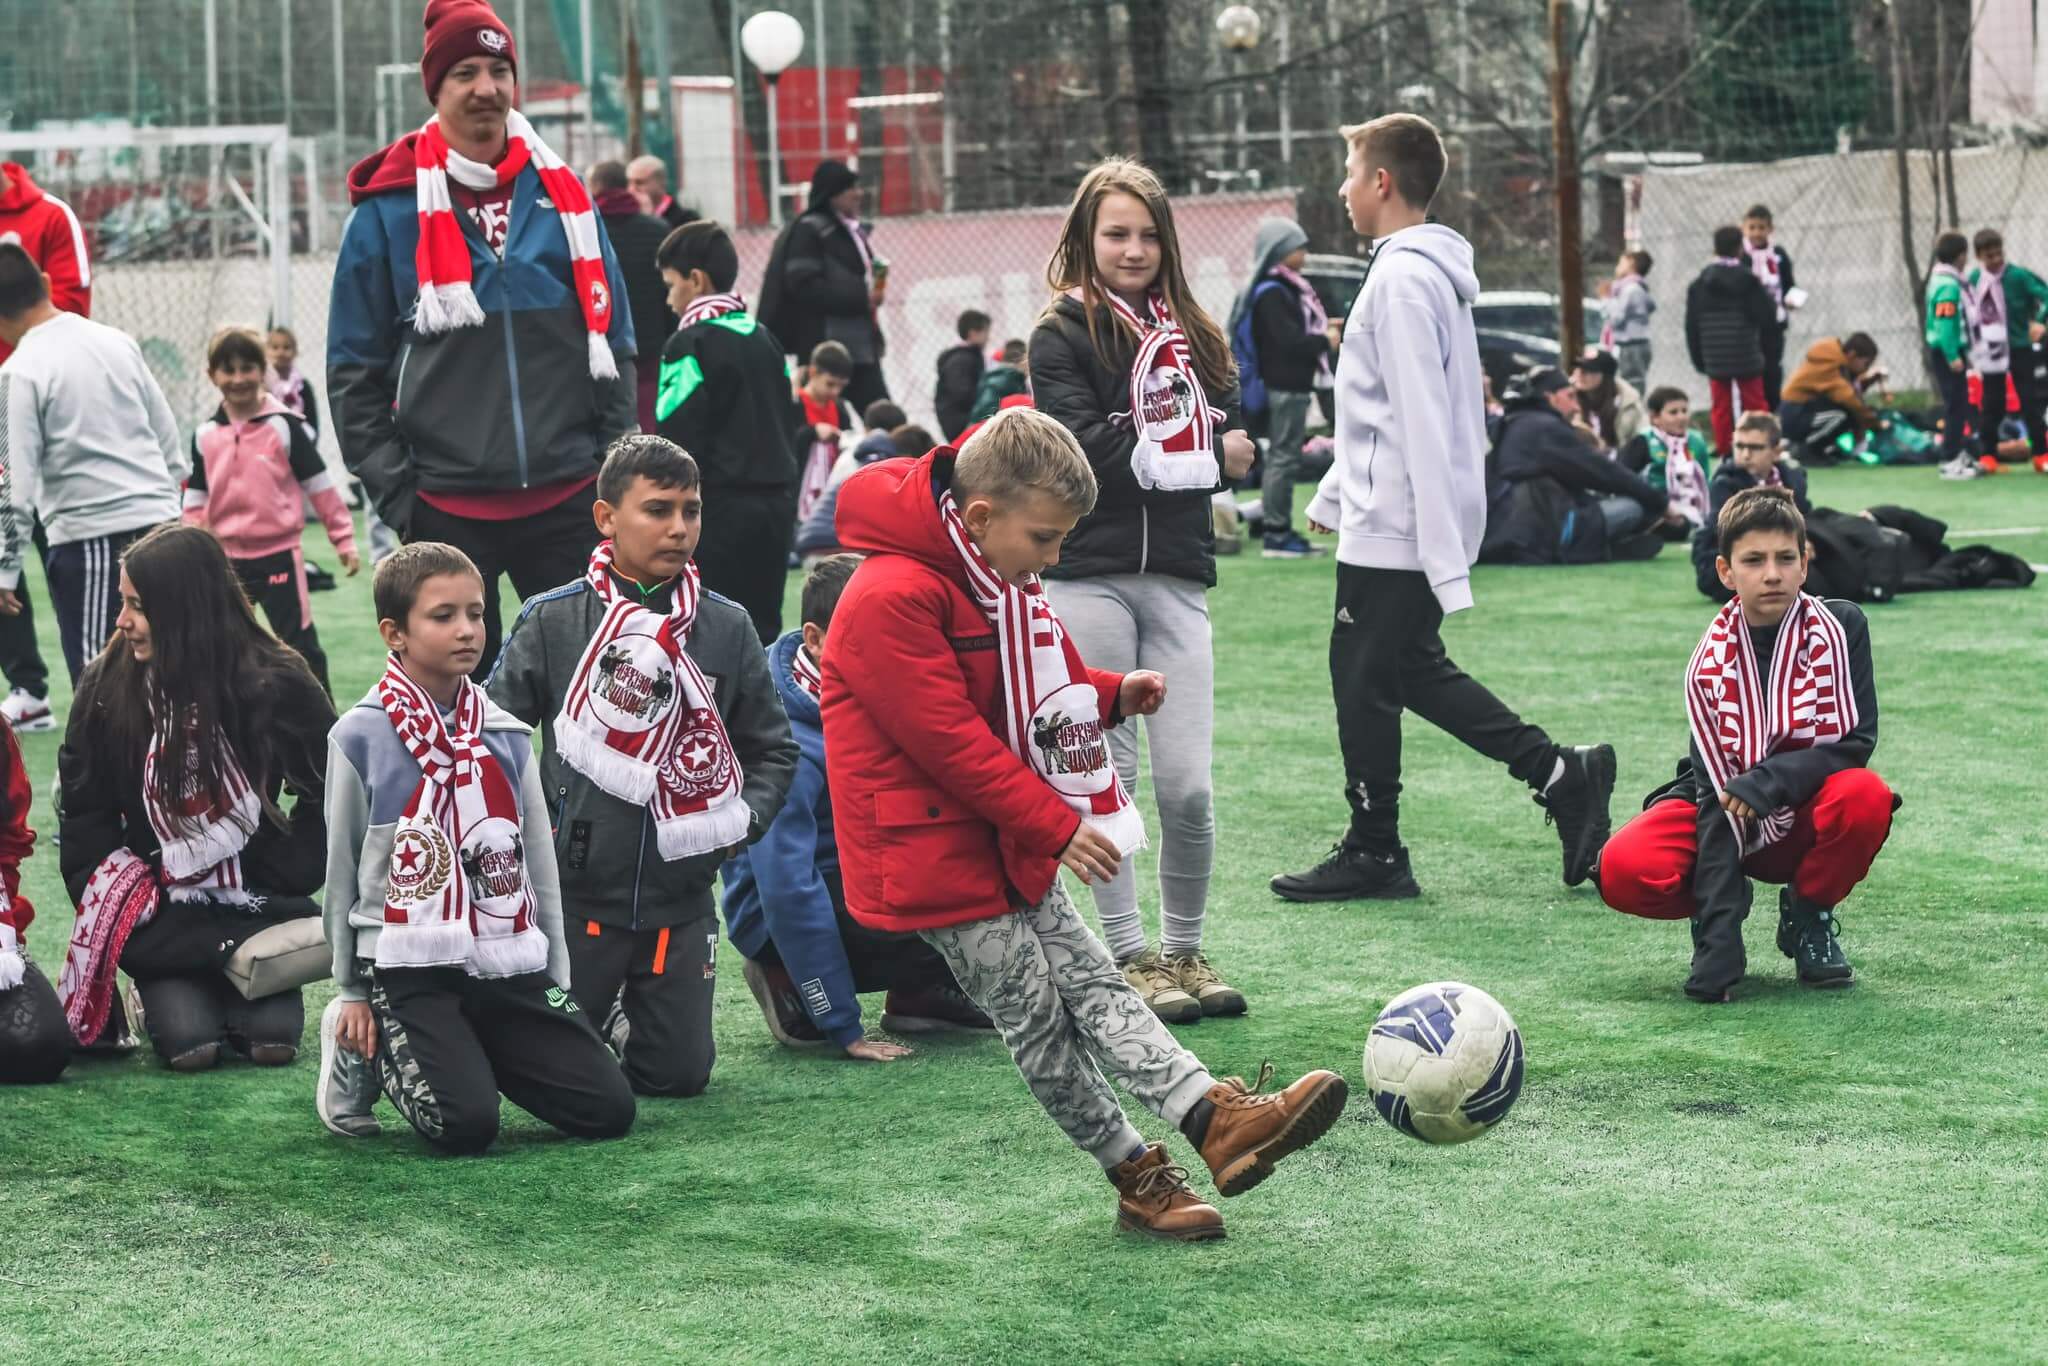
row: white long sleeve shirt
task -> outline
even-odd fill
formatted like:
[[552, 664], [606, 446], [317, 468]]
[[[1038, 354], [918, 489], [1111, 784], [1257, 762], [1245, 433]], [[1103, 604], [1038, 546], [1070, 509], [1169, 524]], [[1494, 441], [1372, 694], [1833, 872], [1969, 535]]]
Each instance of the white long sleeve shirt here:
[[179, 486], [190, 472], [175, 417], [133, 338], [119, 330], [72, 314], [61, 313], [30, 330], [0, 372], [0, 589], [16, 589], [33, 518], [39, 515], [49, 544], [59, 545], [140, 529], [179, 517]]

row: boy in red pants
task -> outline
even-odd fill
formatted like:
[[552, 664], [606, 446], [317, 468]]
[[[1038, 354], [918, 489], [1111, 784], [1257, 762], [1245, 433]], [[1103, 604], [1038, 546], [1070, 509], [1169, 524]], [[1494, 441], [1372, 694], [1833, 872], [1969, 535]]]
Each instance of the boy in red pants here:
[[1718, 575], [1735, 596], [1714, 619], [1686, 671], [1684, 692], [1692, 744], [1675, 780], [1647, 798], [1644, 811], [1608, 840], [1597, 877], [1605, 901], [1617, 910], [1654, 919], [1691, 919], [1694, 953], [1686, 994], [1707, 1003], [1725, 1002], [1746, 968], [1741, 925], [1751, 906], [1750, 878], [1782, 884], [1777, 945], [1795, 964], [1799, 982], [1816, 987], [1847, 986], [1854, 974], [1837, 941], [1835, 909], [1863, 879], [1888, 835], [1898, 798], [1867, 765], [1877, 739], [1878, 708], [1866, 619], [1856, 606], [1803, 593], [1809, 556], [1804, 520], [1784, 488], [1762, 487], [1740, 492], [1725, 505], [1718, 522]]
[[992, 417], [963, 449], [867, 466], [842, 485], [835, 518], [840, 542], [868, 555], [842, 594], [821, 662], [826, 763], [847, 911], [870, 929], [916, 932], [944, 958], [965, 994], [993, 1021], [1033, 1093], [1074, 1144], [1096, 1158], [1120, 1194], [1119, 1223], [1158, 1237], [1203, 1241], [1223, 1236], [1221, 1216], [1187, 1187], [1186, 1172], [1131, 1125], [1104, 1074], [1178, 1129], [1207, 1165], [1222, 1196], [1234, 1196], [1262, 1181], [1276, 1162], [1319, 1138], [1342, 1113], [1347, 1083], [1335, 1072], [1313, 1071], [1276, 1094], [1212, 1076], [1151, 1011], [1071, 904], [1057, 876], [1062, 865], [1087, 882], [1113, 878], [1123, 856], [1143, 843], [1143, 826], [1121, 787], [1102, 731], [1129, 716], [1155, 713], [1168, 685], [1158, 672], [1109, 673], [1087, 668], [1042, 590], [1038, 575], [1058, 562], [1061, 541], [1097, 499], [1096, 477], [1074, 437], [1051, 416], [1018, 407]]

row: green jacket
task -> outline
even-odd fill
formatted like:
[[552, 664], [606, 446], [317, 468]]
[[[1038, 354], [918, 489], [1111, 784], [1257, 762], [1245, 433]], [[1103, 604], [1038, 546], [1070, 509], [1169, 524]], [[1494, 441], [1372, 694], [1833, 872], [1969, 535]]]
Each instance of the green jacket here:
[[[2040, 277], [2023, 267], [2009, 263], [2004, 269], [2002, 280], [2013, 333], [2012, 341], [2016, 348], [2024, 348], [2027, 340], [2022, 330], [2026, 324], [2037, 322], [2048, 323], [2048, 286]], [[1981, 268], [1972, 268], [1967, 279], [1973, 288], [1979, 284], [1982, 275]]]
[[1964, 358], [1968, 346], [1962, 313], [1963, 299], [1963, 279], [1959, 272], [1937, 266], [1928, 278], [1925, 300], [1925, 343], [1946, 361], [1952, 363]]

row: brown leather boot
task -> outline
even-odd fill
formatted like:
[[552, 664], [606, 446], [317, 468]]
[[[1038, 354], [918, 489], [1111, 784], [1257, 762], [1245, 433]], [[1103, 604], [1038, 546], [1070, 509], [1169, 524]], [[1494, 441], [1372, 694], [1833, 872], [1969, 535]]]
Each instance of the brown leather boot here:
[[1219, 1211], [1196, 1197], [1186, 1183], [1187, 1170], [1169, 1162], [1164, 1144], [1152, 1143], [1139, 1156], [1120, 1164], [1108, 1173], [1120, 1196], [1118, 1226], [1161, 1238], [1190, 1241], [1221, 1239], [1226, 1235]]
[[1279, 1093], [1260, 1093], [1272, 1074], [1271, 1063], [1265, 1063], [1250, 1089], [1238, 1077], [1219, 1081], [1198, 1104], [1211, 1107], [1199, 1145], [1200, 1155], [1210, 1168], [1220, 1196], [1231, 1197], [1253, 1188], [1271, 1174], [1275, 1162], [1319, 1139], [1343, 1113], [1349, 1089], [1343, 1076], [1326, 1070], [1312, 1071]]

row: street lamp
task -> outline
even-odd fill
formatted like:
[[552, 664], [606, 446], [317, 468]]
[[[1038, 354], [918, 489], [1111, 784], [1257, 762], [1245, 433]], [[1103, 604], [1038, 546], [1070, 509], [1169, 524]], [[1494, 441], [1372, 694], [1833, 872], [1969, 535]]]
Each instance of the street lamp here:
[[1239, 177], [1245, 175], [1248, 159], [1248, 134], [1246, 118], [1246, 95], [1243, 83], [1244, 59], [1259, 43], [1263, 23], [1258, 12], [1248, 5], [1234, 4], [1224, 8], [1217, 16], [1216, 27], [1221, 44], [1231, 55], [1233, 73], [1238, 77], [1235, 106], [1235, 131]]
[[800, 22], [787, 13], [770, 10], [755, 14], [746, 21], [740, 30], [740, 43], [746, 57], [761, 73], [769, 85], [768, 109], [769, 169], [768, 186], [773, 224], [779, 227], [783, 221], [776, 86], [782, 73], [796, 60], [803, 47], [804, 31]]

